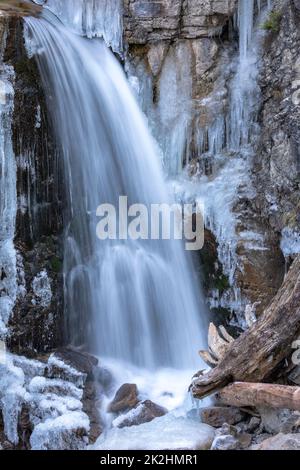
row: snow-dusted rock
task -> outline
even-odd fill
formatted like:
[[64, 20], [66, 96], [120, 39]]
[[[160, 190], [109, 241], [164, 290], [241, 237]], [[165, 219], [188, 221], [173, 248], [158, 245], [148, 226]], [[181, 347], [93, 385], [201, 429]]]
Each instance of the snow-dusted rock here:
[[151, 421], [168, 413], [168, 410], [154, 403], [150, 400], [146, 400], [140, 403], [139, 403], [137, 407], [131, 410], [127, 413], [116, 418], [113, 422], [113, 426], [120, 428], [133, 426], [137, 426]]
[[86, 375], [53, 356], [49, 358], [48, 363], [44, 363], [34, 360], [30, 360], [20, 356], [6, 354], [6, 361], [0, 364], [0, 409], [3, 415], [4, 425], [4, 432], [9, 442], [15, 445], [19, 443], [18, 425], [24, 409], [28, 418], [27, 428], [33, 429], [30, 439], [31, 448], [36, 450], [83, 449], [88, 443], [88, 437], [90, 426], [89, 417], [82, 411], [83, 407], [82, 399]]
[[86, 414], [82, 412], [77, 411], [67, 413], [54, 419], [49, 419], [39, 424], [35, 427], [30, 439], [32, 450], [82, 450], [88, 443], [89, 420]]

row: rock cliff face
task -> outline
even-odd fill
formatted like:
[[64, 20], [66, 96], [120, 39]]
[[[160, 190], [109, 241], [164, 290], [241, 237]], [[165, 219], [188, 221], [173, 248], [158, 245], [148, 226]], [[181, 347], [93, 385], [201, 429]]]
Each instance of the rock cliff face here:
[[193, 39], [219, 35], [230, 18], [236, 10], [237, 0], [162, 0], [158, 1], [140, 0], [124, 0], [124, 20], [125, 35], [126, 39], [129, 44], [148, 44], [154, 42], [165, 40], [184, 39]]
[[[7, 340], [8, 346], [12, 351], [30, 356], [53, 349], [62, 343], [63, 304], [62, 261], [62, 247], [61, 243], [62, 227], [62, 209], [61, 204], [63, 189], [59, 160], [45, 106], [45, 100], [36, 66], [33, 60], [28, 59], [24, 44], [22, 19], [17, 15], [8, 13], [0, 17], [2, 33], [5, 38], [3, 56], [4, 63], [11, 67], [14, 72], [14, 93], [11, 141], [16, 164], [16, 185], [17, 197], [15, 238], [16, 262], [15, 281], [18, 293], [13, 311], [9, 320], [9, 334]], [[2, 277], [7, 276], [3, 270]]]
[[[297, 2], [273, 1], [276, 20], [272, 30], [263, 34], [263, 23], [267, 22], [269, 13], [259, 18], [258, 12], [253, 11], [256, 24], [255, 49], [257, 68], [251, 75], [257, 75], [255, 93], [261, 97], [254, 105], [257, 109], [253, 124], [256, 136], [251, 141], [252, 154], [243, 157], [226, 142], [230, 126], [230, 107], [234, 90], [231, 84], [235, 78], [238, 56], [238, 32], [236, 27], [237, 1], [188, 1], [168, 2], [124, 1], [124, 27], [127, 46], [126, 67], [132, 85], [149, 120], [149, 124], [162, 150], [165, 169], [169, 176], [176, 179], [175, 190], [182, 199], [202, 196], [208, 215], [206, 222], [206, 247], [201, 256], [205, 275], [205, 284], [210, 305], [214, 309], [224, 308], [235, 312], [241, 325], [245, 316], [245, 308], [259, 315], [268, 304], [280, 286], [285, 272], [285, 261], [299, 251], [299, 173], [297, 108], [298, 102], [298, 65], [299, 6]], [[188, 175], [188, 183], [178, 185], [178, 175]], [[221, 153], [227, 157], [222, 160], [217, 155]], [[218, 260], [213, 254], [218, 251]]]
[[256, 184], [258, 207], [271, 230], [275, 233], [280, 233], [282, 237], [281, 248], [287, 259], [294, 256], [300, 249], [300, 208], [299, 204], [300, 162], [299, 144], [300, 140], [299, 113], [300, 89], [300, 4], [297, 0], [287, 2], [276, 2], [275, 7], [280, 14], [280, 23], [277, 31], [273, 31], [266, 39], [259, 82], [262, 90], [262, 106], [260, 115], [261, 135], [259, 147], [253, 167], [254, 179]]

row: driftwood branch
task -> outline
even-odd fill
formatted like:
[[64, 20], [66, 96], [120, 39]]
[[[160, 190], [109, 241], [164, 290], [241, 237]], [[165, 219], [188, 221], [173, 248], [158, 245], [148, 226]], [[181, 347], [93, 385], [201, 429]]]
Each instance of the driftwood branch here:
[[218, 362], [223, 358], [227, 351], [230, 345], [234, 340], [225, 329], [222, 325], [218, 329], [212, 322], [209, 327], [208, 336], [208, 343], [209, 351], [199, 351], [199, 354], [206, 364], [207, 364], [211, 367], [217, 366]]
[[217, 396], [219, 404], [240, 407], [266, 407], [282, 409], [300, 410], [300, 387], [287, 386], [275, 384], [240, 383], [238, 382], [230, 385], [221, 390]]
[[225, 354], [214, 369], [208, 373], [195, 379], [191, 386], [191, 390], [195, 398], [202, 398], [215, 392], [233, 382], [266, 382], [272, 373], [280, 363], [291, 355], [293, 342], [300, 336], [300, 255], [294, 262], [280, 290], [262, 316], [251, 328], [230, 344]]

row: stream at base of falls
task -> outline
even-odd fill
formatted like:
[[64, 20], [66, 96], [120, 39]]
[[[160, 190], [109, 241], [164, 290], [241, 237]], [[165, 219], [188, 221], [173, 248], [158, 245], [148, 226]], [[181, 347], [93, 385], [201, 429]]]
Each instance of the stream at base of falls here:
[[[199, 407], [210, 405], [210, 399], [205, 399], [200, 403], [193, 399], [187, 391], [187, 387], [194, 373], [193, 370], [160, 369], [153, 371], [132, 366], [118, 360], [100, 359], [100, 364], [111, 374], [114, 384], [110, 392], [101, 405], [101, 415], [104, 425], [104, 431], [95, 444], [89, 447], [93, 450], [130, 450], [199, 449], [206, 448], [212, 437], [212, 432], [209, 427], [199, 422]], [[119, 416], [106, 412], [109, 404], [118, 388], [125, 383], [137, 385], [140, 401], [149, 400], [169, 411], [166, 415], [155, 419], [151, 422], [129, 427], [118, 427], [125, 418], [129, 420], [134, 419], [135, 413], [139, 411], [138, 407]]]

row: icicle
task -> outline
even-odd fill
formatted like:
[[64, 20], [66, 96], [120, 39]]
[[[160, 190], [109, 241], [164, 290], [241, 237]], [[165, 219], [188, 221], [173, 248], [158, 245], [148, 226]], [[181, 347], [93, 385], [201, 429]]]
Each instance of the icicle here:
[[254, 0], [239, 0], [238, 11], [238, 23], [240, 35], [240, 59], [245, 60], [248, 55], [249, 47], [251, 43], [253, 31], [254, 13]]
[[123, 4], [122, 0], [47, 0], [41, 3], [56, 15], [64, 24], [72, 29], [79, 34], [87, 36], [88, 38], [97, 37], [101, 37], [105, 40], [106, 44], [112, 48], [114, 52], [122, 53], [123, 49]]
[[16, 207], [16, 170], [15, 157], [13, 151], [11, 130], [14, 100], [14, 92], [13, 88], [14, 72], [12, 68], [3, 63], [1, 64], [0, 81], [1, 96], [0, 105], [0, 338], [3, 339], [6, 333], [6, 326], [13, 308], [16, 298], [17, 292], [16, 269], [16, 254], [14, 246]]

